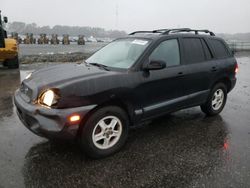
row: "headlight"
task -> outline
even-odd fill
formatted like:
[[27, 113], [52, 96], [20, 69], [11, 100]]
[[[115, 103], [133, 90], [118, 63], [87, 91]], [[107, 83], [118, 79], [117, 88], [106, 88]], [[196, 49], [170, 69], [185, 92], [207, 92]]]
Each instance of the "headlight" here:
[[43, 92], [39, 98], [39, 103], [50, 107], [54, 105], [58, 102], [59, 97], [53, 90], [49, 89], [48, 91], [47, 89], [44, 93]]

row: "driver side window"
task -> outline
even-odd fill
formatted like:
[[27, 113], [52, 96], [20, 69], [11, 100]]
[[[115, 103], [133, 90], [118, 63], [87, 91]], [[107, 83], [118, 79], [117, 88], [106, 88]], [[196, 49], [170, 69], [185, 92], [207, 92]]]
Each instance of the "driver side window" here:
[[180, 56], [179, 47], [177, 39], [169, 39], [171, 40], [162, 41], [164, 42], [160, 43], [158, 47], [156, 47], [149, 57], [149, 61], [154, 60], [160, 60], [165, 62], [167, 66], [168, 67], [175, 66], [180, 64]]

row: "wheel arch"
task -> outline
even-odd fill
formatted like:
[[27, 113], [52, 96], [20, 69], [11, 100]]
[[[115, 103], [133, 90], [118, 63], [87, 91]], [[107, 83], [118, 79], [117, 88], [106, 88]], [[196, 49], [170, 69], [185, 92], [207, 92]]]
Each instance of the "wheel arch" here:
[[225, 84], [226, 88], [227, 88], [227, 92], [229, 92], [231, 90], [232, 86], [230, 79], [227, 77], [221, 77], [221, 78], [214, 82], [211, 88], [213, 88], [216, 84], [221, 83]]
[[84, 125], [91, 115], [97, 111], [98, 110], [104, 107], [109, 106], [115, 106], [119, 107], [123, 110], [125, 111], [128, 116], [129, 120], [129, 125], [132, 126], [134, 121], [133, 120], [134, 116], [134, 112], [133, 110], [134, 108], [131, 102], [127, 101], [124, 101], [118, 98], [113, 98], [98, 105], [87, 113], [84, 117], [80, 124], [77, 135], [77, 137], [79, 137], [81, 133], [84, 126]]

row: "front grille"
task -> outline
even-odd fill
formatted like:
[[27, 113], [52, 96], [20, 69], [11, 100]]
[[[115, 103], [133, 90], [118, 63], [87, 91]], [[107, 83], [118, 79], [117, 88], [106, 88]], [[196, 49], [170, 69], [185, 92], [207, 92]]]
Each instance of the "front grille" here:
[[38, 125], [38, 123], [36, 119], [29, 115], [24, 112], [23, 113], [19, 107], [16, 107], [19, 118], [20, 118], [24, 125], [30, 129], [35, 132], [36, 130], [33, 129], [34, 125]]
[[22, 98], [27, 102], [30, 102], [32, 98], [32, 90], [27, 86], [23, 83], [22, 82], [20, 89]]

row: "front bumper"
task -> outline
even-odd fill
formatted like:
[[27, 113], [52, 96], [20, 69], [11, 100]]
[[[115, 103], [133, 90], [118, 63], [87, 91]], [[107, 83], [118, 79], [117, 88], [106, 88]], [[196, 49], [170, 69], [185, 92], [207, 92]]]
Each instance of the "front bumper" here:
[[[78, 129], [81, 121], [87, 113], [91, 110], [97, 106], [93, 105], [88, 106], [72, 108], [62, 109], [52, 109], [44, 107], [38, 105], [25, 102], [21, 96], [20, 90], [17, 90], [14, 97], [14, 101], [16, 108], [17, 113], [19, 118], [22, 122], [29, 130], [38, 135], [44, 137], [51, 139], [57, 138], [71, 140], [75, 139], [77, 134]], [[81, 120], [73, 124], [69, 122], [69, 116], [73, 114], [77, 114], [81, 116]]]

